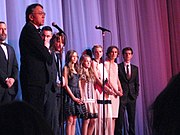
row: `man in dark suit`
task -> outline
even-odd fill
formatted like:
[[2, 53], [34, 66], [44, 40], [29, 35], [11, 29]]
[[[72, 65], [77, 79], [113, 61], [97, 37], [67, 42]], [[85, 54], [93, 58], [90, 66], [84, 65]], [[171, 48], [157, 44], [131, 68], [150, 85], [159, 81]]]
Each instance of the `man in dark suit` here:
[[64, 91], [63, 87], [65, 86], [65, 81], [63, 76], [62, 75], [62, 58], [63, 48], [65, 44], [65, 36], [64, 34], [59, 32], [60, 33], [55, 33], [52, 38], [51, 41], [51, 48], [52, 54], [56, 64], [57, 73], [56, 84], [56, 96], [57, 106], [57, 110], [56, 110], [57, 112], [58, 124], [61, 130], [60, 134], [64, 134], [64, 116], [63, 111], [64, 109], [63, 104], [64, 106], [63, 102], [64, 98], [63, 100], [63, 89]]
[[[136, 101], [139, 91], [139, 82], [138, 67], [130, 63], [133, 56], [133, 52], [132, 48], [128, 47], [127, 47], [122, 50], [122, 53], [124, 61], [123, 63], [118, 64], [118, 74], [122, 87], [123, 91], [123, 95], [120, 99], [120, 103], [118, 119], [116, 120], [115, 131], [115, 135], [122, 135], [122, 131], [125, 121], [124, 117], [125, 113], [125, 110], [127, 110], [127, 114], [128, 118], [129, 127], [128, 129], [129, 135], [135, 135], [135, 117]], [[124, 134], [126, 131], [127, 130], [124, 130]]]
[[9, 45], [5, 43], [6, 38], [7, 34], [7, 31], [5, 22], [0, 22], [0, 104], [5, 103], [12, 101], [15, 97], [17, 93], [18, 89], [18, 85], [17, 81], [18, 75], [18, 65], [14, 49]]
[[45, 86], [45, 91], [44, 108], [44, 114], [45, 118], [47, 121], [49, 125], [52, 129], [54, 133], [54, 135], [59, 135], [60, 133], [59, 123], [58, 116], [59, 115], [58, 113], [57, 102], [56, 94], [57, 90], [57, 82], [56, 84], [57, 76], [57, 69], [55, 60], [54, 55], [54, 54], [50, 49], [50, 41], [52, 37], [52, 28], [49, 26], [45, 26], [42, 28], [41, 35], [41, 36], [44, 42], [44, 44], [49, 50], [49, 51], [53, 57], [53, 61], [52, 65], [48, 66], [50, 65], [46, 64], [47, 69], [49, 76], [49, 81]]
[[27, 7], [26, 12], [26, 23], [21, 32], [20, 38], [19, 41], [20, 52], [21, 58], [20, 77], [22, 92], [22, 96], [23, 100], [29, 103], [34, 106], [37, 110], [43, 113], [44, 108], [44, 104], [45, 86], [49, 81], [49, 78], [46, 66], [46, 63], [51, 66], [52, 62], [52, 57], [48, 50], [44, 45], [44, 41], [42, 39], [38, 30], [44, 23], [45, 15], [42, 5], [38, 4], [32, 4]]

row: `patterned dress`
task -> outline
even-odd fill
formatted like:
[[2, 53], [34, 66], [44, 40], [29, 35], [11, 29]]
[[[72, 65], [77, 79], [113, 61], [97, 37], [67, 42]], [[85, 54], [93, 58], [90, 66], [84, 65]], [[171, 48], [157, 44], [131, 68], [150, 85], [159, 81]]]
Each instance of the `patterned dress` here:
[[87, 80], [85, 76], [83, 76], [82, 75], [81, 80], [82, 94], [83, 100], [85, 104], [87, 111], [87, 118], [97, 118], [98, 116], [97, 100], [96, 99], [96, 92], [94, 88], [94, 81], [92, 79], [88, 81]]
[[[67, 117], [72, 115], [75, 116], [82, 118], [84, 118], [86, 115], [86, 111], [85, 104], [82, 104], [80, 105], [73, 100], [66, 91], [65, 96], [65, 115], [66, 119]], [[79, 75], [74, 73], [73, 73], [71, 77], [68, 78], [68, 85], [70, 89], [74, 95], [75, 97], [80, 98], [81, 98], [79, 86]]]

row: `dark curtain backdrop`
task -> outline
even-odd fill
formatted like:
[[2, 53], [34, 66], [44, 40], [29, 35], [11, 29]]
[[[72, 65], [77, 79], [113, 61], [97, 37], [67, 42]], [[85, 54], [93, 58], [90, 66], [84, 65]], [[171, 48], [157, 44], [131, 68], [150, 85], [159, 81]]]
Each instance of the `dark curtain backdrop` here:
[[[104, 44], [104, 52], [110, 44], [117, 45], [121, 51], [124, 47], [129, 46], [133, 48], [134, 52], [132, 63], [136, 64], [139, 68], [140, 84], [140, 91], [137, 102], [136, 125], [136, 131], [137, 135], [151, 135], [150, 125], [151, 105], [157, 96], [167, 84], [171, 77], [180, 71], [180, 42], [179, 38], [180, 32], [180, 0], [23, 0], [1, 0], [0, 5], [0, 20], [7, 22], [8, 36], [7, 42], [13, 46], [16, 51], [16, 55], [19, 63], [20, 56], [19, 49], [19, 36], [22, 28], [25, 23], [25, 13], [26, 7], [30, 4], [38, 2], [44, 6], [44, 10], [46, 13], [46, 18], [45, 25], [51, 25], [52, 22], [56, 22], [65, 32], [67, 35], [67, 43], [63, 55], [65, 55], [66, 51], [70, 49], [76, 50], [80, 56], [84, 49], [91, 48], [95, 44]], [[96, 24], [109, 29], [111, 33], [105, 33], [103, 42], [102, 34], [100, 30], [95, 29]], [[122, 62], [121, 53], [117, 61]], [[20, 89], [17, 98], [21, 98], [21, 93]], [[54, 32], [58, 31], [53, 28]]]

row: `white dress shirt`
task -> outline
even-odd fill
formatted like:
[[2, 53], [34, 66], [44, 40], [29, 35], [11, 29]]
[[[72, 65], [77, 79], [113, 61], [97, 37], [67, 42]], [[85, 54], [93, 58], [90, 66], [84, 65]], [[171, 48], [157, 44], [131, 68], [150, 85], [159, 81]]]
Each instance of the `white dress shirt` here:
[[129, 75], [131, 75], [131, 64], [129, 63], [125, 63], [124, 61], [124, 66], [126, 74], [127, 72], [127, 65], [130, 65], [128, 66], [129, 68]]
[[4, 44], [0, 44], [0, 45], [2, 48], [5, 54], [6, 60], [8, 60], [8, 55], [7, 48]]

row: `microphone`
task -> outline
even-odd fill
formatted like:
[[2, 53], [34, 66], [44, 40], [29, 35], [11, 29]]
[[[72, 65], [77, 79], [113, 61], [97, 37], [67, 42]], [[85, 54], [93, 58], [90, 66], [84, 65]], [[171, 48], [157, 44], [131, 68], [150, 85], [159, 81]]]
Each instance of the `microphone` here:
[[64, 31], [54, 22], [53, 21], [52, 26], [58, 29], [60, 34], [63, 33], [65, 35], [66, 35]]
[[104, 31], [111, 32], [111, 31], [98, 25], [96, 25], [95, 28], [98, 29], [102, 30], [104, 33]]

